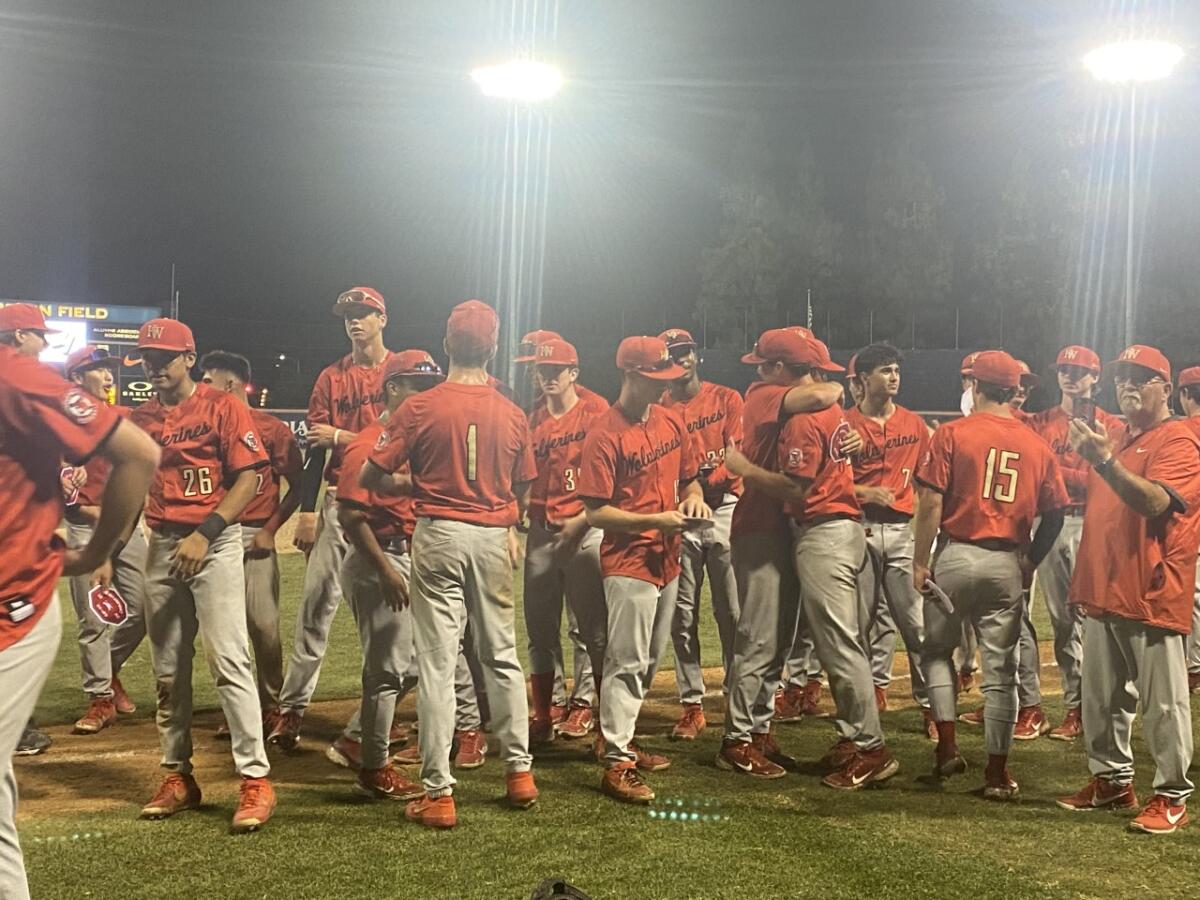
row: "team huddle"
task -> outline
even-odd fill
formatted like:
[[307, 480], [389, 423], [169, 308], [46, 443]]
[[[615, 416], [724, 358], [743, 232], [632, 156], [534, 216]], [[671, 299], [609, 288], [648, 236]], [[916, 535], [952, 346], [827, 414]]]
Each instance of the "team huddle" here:
[[[216, 686], [242, 791], [231, 829], [252, 832], [276, 809], [266, 746], [298, 746], [339, 602], [347, 601], [362, 646], [362, 703], [325, 755], [357, 772], [357, 788], [374, 798], [406, 801], [406, 818], [435, 829], [455, 826], [454, 771], [482, 766], [493, 739], [505, 768], [507, 801], [523, 809], [539, 800], [532, 768], [539, 747], [556, 740], [591, 742], [606, 796], [634, 804], [655, 798], [646, 776], [672, 764], [636, 740], [639, 713], [670, 643], [681, 711], [670, 737], [693, 741], [706, 727], [700, 641], [701, 589], [707, 577], [723, 666], [724, 734], [715, 765], [743, 777], [776, 780], [796, 766], [778, 742], [773, 725], [816, 713], [824, 672], [835, 710], [823, 785], [848, 792], [886, 781], [899, 770], [880, 725], [899, 633], [938, 779], [967, 771], [955, 737], [959, 723], [983, 727], [987, 752], [981, 796], [1005, 802], [1021, 793], [1008, 765], [1013, 739], [1083, 739], [1092, 780], [1057, 804], [1069, 810], [1135, 809], [1131, 728], [1139, 702], [1156, 771], [1153, 796], [1130, 825], [1161, 834], [1186, 824], [1192, 737], [1188, 692], [1200, 681], [1194, 602], [1200, 519], [1200, 419], [1173, 417], [1171, 365], [1156, 349], [1135, 344], [1104, 369], [1094, 351], [1071, 345], [1056, 358], [1061, 403], [1033, 416], [1020, 410], [1033, 373], [999, 349], [970, 354], [962, 367], [966, 415], [935, 428], [897, 403], [902, 356], [886, 343], [864, 347], [844, 370], [807, 328], [768, 329], [743, 359], [758, 375], [746, 394], [702, 379], [696, 343], [685, 329], [623, 339], [615, 354], [622, 387], [613, 404], [581, 385], [577, 348], [553, 331], [525, 335], [513, 389], [488, 374], [500, 333], [495, 310], [476, 300], [456, 305], [446, 323], [446, 372], [427, 351], [385, 349], [386, 302], [376, 290], [357, 286], [336, 299], [352, 352], [320, 373], [310, 401], [305, 453], [282, 422], [246, 403], [249, 362], [223, 350], [199, 358], [190, 328], [167, 318], [142, 325], [137, 349], [154, 397], [133, 411], [108, 404], [118, 359], [89, 346], [70, 355], [62, 379], [35, 361], [49, 329], [34, 306], [0, 309], [0, 472], [20, 497], [0, 513], [0, 540], [10, 561], [0, 613], [0, 691], [15, 700], [0, 717], [0, 752], [9, 768], [58, 645], [55, 581], [69, 575], [88, 707], [74, 730], [96, 734], [133, 708], [118, 673], [146, 637], [157, 684], [157, 725], [166, 776], [141, 816], [162, 819], [199, 806], [202, 792], [192, 774], [192, 666], [197, 633]], [[295, 514], [295, 544], [308, 555], [302, 601], [287, 667], [281, 648], [276, 532]], [[1039, 663], [1029, 604], [1035, 575], [1048, 605], [1067, 714], [1054, 730], [1040, 709]], [[22, 896], [24, 877], [13, 818], [15, 787], [10, 770], [0, 798], [0, 894]], [[523, 566], [529, 686], [517, 654], [512, 571]], [[1179, 375], [1183, 412], [1200, 412], [1200, 368]], [[1102, 375], [1114, 379], [1121, 418], [1098, 410], [1092, 396]], [[984, 705], [960, 715], [957, 695], [971, 684], [978, 655]], [[416, 690], [417, 740], [394, 718], [398, 702]], [[565, 610], [574, 665], [568, 670], [559, 635]]]

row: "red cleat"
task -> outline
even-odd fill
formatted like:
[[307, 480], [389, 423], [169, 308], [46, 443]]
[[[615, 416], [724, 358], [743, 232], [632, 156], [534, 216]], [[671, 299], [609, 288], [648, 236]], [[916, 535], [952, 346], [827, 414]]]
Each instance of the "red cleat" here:
[[1166, 795], [1155, 794], [1146, 806], [1129, 824], [1130, 830], [1153, 834], [1169, 834], [1189, 824], [1185, 803], [1174, 803]]
[[531, 715], [529, 719], [529, 729], [528, 742], [530, 746], [544, 745], [554, 741], [556, 734], [554, 723], [549, 718], [541, 718]]
[[426, 796], [408, 803], [405, 809], [405, 818], [429, 828], [447, 829], [455, 827], [457, 823], [455, 802], [452, 795], [447, 795], [434, 799]]
[[717, 767], [724, 770], [738, 772], [759, 779], [769, 780], [783, 777], [787, 774], [783, 767], [767, 759], [752, 742], [724, 741], [716, 759]]
[[848, 739], [839, 739], [821, 759], [820, 764], [834, 771], [839, 771], [849, 763], [858, 752], [857, 748], [853, 741]]
[[984, 707], [980, 706], [975, 710], [958, 715], [958, 721], [968, 725], [979, 726], [983, 726], [984, 722]]
[[804, 708], [805, 688], [801, 686], [790, 685], [776, 693], [775, 698], [773, 720], [780, 723], [800, 722], [805, 714]]
[[668, 757], [648, 751], [642, 748], [636, 740], [631, 740], [627, 749], [636, 754], [636, 765], [639, 770], [650, 772], [662, 771], [670, 767], [671, 763]]
[[1071, 742], [1080, 737], [1083, 733], [1080, 706], [1068, 709], [1062, 723], [1056, 728], [1050, 731], [1048, 735], [1052, 739]]
[[179, 812], [199, 808], [202, 797], [199, 786], [191, 775], [172, 773], [167, 776], [150, 802], [142, 808], [140, 818], [154, 820], [167, 818]]
[[877, 685], [874, 688], [874, 694], [875, 704], [878, 712], [882, 712], [888, 710], [887, 688]]
[[341, 735], [327, 749], [325, 755], [330, 762], [341, 767], [357, 770], [362, 766], [361, 743]]
[[783, 752], [773, 733], [769, 731], [765, 733], [752, 733], [751, 738], [751, 743], [758, 750], [760, 754], [774, 764], [785, 768], [793, 768], [796, 764], [795, 758]]
[[537, 801], [539, 793], [534, 781], [533, 774], [529, 771], [522, 772], [511, 772], [506, 775], [506, 795], [510, 804], [517, 808], [524, 809], [531, 807]]
[[389, 764], [381, 769], [361, 769], [356, 780], [356, 786], [360, 792], [371, 798], [404, 801], [415, 800], [425, 795], [423, 786], [409, 779]]
[[267, 737], [268, 742], [288, 751], [296, 749], [300, 742], [300, 731], [302, 715], [298, 710], [288, 709], [282, 712], [275, 726]]
[[804, 716], [821, 718], [829, 716], [820, 707], [822, 688], [821, 682], [814, 679], [807, 682], [804, 688], [804, 697], [802, 711]]
[[560, 737], [570, 740], [580, 739], [585, 737], [592, 732], [595, 724], [595, 716], [591, 705], [580, 705], [572, 706], [565, 721], [556, 727]]
[[550, 710], [550, 720], [552, 724], [556, 726], [565, 721], [569, 713], [568, 707], [566, 703], [556, 703], [551, 705]]
[[111, 680], [110, 686], [113, 694], [112, 700], [118, 714], [127, 715], [134, 713], [136, 710], [136, 705], [128, 695], [118, 677], [114, 675]]
[[984, 799], [1002, 802], [1011, 802], [1019, 799], [1019, 785], [1006, 769], [998, 776], [986, 776], [985, 784], [981, 793]]
[[601, 790], [605, 795], [622, 802], [637, 804], [648, 804], [656, 798], [654, 792], [646, 783], [635, 765], [626, 762], [616, 764], [605, 769], [602, 777]]
[[849, 791], [859, 790], [869, 785], [883, 782], [895, 775], [899, 768], [899, 763], [884, 746], [872, 751], [858, 751], [846, 764], [843, 768], [822, 778], [822, 784], [835, 789]]
[[1034, 740], [1049, 732], [1051, 727], [1040, 706], [1031, 706], [1020, 709], [1013, 733], [1013, 740]]
[[1188, 672], [1188, 686], [1190, 694], [1196, 694], [1200, 693], [1200, 672]]
[[269, 781], [265, 778], [243, 778], [241, 783], [239, 804], [231, 823], [231, 832], [236, 834], [256, 831], [271, 818], [277, 802], [275, 793]]
[[117, 717], [117, 710], [112, 699], [105, 697], [94, 697], [90, 702], [88, 708], [83, 716], [74, 723], [73, 734], [93, 734], [97, 733], [115, 722]]
[[470, 731], [456, 731], [454, 735], [454, 742], [457, 748], [454, 753], [453, 760], [454, 767], [460, 769], [475, 769], [484, 765], [488, 748], [486, 739], [482, 731], [474, 730]]
[[681, 717], [674, 727], [670, 736], [672, 740], [684, 740], [693, 741], [705, 730], [706, 722], [703, 711], [702, 704], [685, 703], [682, 707]]
[[404, 766], [417, 766], [421, 765], [422, 760], [420, 752], [419, 743], [415, 742], [413, 744], [402, 749], [392, 756], [394, 764]]
[[1073, 811], [1090, 811], [1098, 809], [1112, 809], [1121, 810], [1138, 808], [1138, 801], [1132, 783], [1127, 785], [1118, 785], [1100, 777], [1094, 777], [1078, 792], [1070, 796], [1057, 798], [1055, 802], [1061, 808]]

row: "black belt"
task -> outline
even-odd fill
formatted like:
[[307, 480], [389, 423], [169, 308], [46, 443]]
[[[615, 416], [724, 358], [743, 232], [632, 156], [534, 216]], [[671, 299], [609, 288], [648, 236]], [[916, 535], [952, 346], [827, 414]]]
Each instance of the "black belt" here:
[[382, 536], [376, 535], [376, 539], [382, 550], [399, 555], [403, 555], [408, 553], [410, 548], [409, 542], [407, 538], [403, 536]]
[[1000, 539], [963, 540], [958, 538], [951, 537], [950, 540], [956, 543], [966, 544], [995, 552], [1017, 552], [1021, 548], [1016, 543]]
[[836, 514], [829, 514], [812, 518], [796, 522], [801, 527], [811, 527], [842, 520], [860, 523], [861, 521], [859, 517], [854, 516], [842, 513]]
[[198, 525], [192, 525], [177, 523], [163, 522], [150, 527], [153, 532], [169, 536], [180, 537], [186, 537], [195, 531]]
[[864, 509], [864, 520], [866, 524], [908, 524], [911, 520], [911, 515], [902, 513], [885, 507], [871, 505]]

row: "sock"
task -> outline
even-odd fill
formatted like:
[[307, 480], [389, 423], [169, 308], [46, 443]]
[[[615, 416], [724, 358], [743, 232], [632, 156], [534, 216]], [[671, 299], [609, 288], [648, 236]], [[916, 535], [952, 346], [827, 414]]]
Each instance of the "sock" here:
[[956, 723], [952, 721], [944, 722], [939, 721], [935, 723], [938, 735], [937, 754], [939, 759], [948, 759], [957, 753], [956, 738]]
[[985, 779], [989, 782], [999, 782], [1006, 771], [1007, 761], [1007, 754], [989, 754], [987, 765], [985, 771]]

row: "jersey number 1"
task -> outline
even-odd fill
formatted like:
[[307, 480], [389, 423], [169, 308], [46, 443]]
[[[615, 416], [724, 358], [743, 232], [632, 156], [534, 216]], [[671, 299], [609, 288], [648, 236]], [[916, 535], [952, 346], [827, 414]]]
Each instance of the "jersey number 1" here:
[[984, 499], [992, 499], [1005, 503], [1012, 503], [1015, 498], [1019, 472], [1012, 466], [1020, 459], [1020, 454], [1013, 451], [999, 451], [995, 448], [990, 448], [987, 457], [984, 483], [982, 495]]

